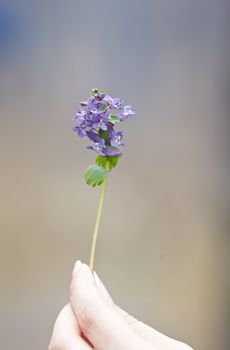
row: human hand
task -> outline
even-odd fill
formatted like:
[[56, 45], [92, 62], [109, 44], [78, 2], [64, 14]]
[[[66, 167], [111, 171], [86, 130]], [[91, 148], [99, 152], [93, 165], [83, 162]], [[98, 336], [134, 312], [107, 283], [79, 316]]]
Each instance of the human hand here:
[[54, 326], [53, 333], [48, 350], [90, 350], [94, 349], [99, 350], [192, 350], [189, 346], [166, 336], [140, 321], [131, 316], [114, 303], [108, 292], [96, 273], [92, 273], [88, 266], [78, 261], [73, 269], [72, 278], [70, 289], [70, 303], [63, 308], [57, 318]]

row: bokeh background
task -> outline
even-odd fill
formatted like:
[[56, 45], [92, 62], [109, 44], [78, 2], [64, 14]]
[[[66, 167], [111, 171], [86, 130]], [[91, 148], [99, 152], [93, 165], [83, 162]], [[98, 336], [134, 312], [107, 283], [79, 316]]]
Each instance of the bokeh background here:
[[121, 96], [136, 109], [137, 117], [124, 123], [126, 148], [119, 165], [110, 175], [103, 219], [97, 249], [96, 269], [117, 303], [129, 312], [163, 333], [186, 342], [198, 350], [223, 350], [228, 348], [230, 339], [228, 329], [230, 319], [229, 298], [230, 287], [229, 268], [229, 206], [230, 200], [229, 173], [229, 51], [229, 2], [222, 0], [186, 0], [140, 1], [134, 0], [98, 1], [82, 0], [54, 1], [0, 0], [0, 139], [1, 159], [0, 234], [1, 312], [1, 350], [38, 350], [47, 348], [54, 321], [60, 309], [68, 301], [68, 291], [72, 267], [77, 258], [87, 262], [100, 189], [92, 189], [83, 182], [85, 168], [95, 160], [95, 153], [85, 150], [86, 140], [80, 140], [72, 132], [72, 118], [77, 101], [87, 98], [92, 87], [103, 88], [114, 97]]

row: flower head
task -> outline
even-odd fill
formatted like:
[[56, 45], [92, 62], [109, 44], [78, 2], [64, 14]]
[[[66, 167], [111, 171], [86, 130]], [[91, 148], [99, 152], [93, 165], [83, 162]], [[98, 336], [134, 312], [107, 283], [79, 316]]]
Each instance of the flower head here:
[[113, 98], [107, 94], [103, 90], [93, 89], [92, 94], [87, 100], [79, 103], [80, 107], [78, 107], [73, 120], [77, 125], [73, 127], [73, 131], [79, 136], [82, 137], [86, 136], [94, 144], [86, 148], [96, 152], [100, 155], [109, 157], [116, 156], [121, 156], [122, 154], [120, 147], [125, 145], [121, 141], [123, 137], [122, 131], [116, 131], [115, 128], [118, 123], [135, 115], [134, 109], [129, 105], [124, 105], [124, 101], [119, 98]]

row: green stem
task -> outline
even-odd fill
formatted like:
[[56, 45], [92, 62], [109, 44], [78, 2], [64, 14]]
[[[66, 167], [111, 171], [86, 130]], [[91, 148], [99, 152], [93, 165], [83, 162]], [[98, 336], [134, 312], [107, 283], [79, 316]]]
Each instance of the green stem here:
[[105, 195], [106, 189], [107, 179], [105, 179], [101, 186], [101, 190], [100, 195], [98, 208], [97, 212], [95, 225], [92, 239], [90, 257], [90, 265], [89, 263], [90, 268], [93, 272], [94, 268], [95, 262], [95, 256], [96, 246], [99, 229], [101, 218], [104, 202]]

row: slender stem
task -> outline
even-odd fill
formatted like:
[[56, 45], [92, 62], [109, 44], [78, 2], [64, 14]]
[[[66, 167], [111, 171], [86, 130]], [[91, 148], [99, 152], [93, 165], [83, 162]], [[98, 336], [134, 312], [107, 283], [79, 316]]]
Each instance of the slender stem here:
[[94, 270], [94, 266], [95, 256], [96, 246], [98, 234], [101, 218], [103, 207], [105, 195], [107, 180], [108, 179], [105, 179], [101, 186], [101, 190], [100, 195], [98, 208], [97, 212], [95, 225], [93, 235], [91, 247], [90, 259], [90, 263], [89, 265], [92, 271]]

